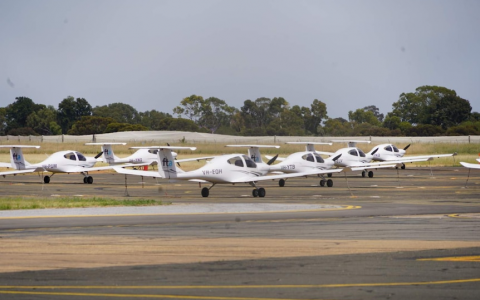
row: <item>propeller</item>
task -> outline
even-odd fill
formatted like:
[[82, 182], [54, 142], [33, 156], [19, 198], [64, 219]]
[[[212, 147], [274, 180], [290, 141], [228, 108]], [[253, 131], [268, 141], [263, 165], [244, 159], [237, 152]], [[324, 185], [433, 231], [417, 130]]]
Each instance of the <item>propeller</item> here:
[[278, 157], [278, 154], [276, 155], [267, 162], [267, 165], [269, 165], [273, 164]]
[[379, 149], [380, 148], [376, 148], [371, 154], [373, 156]]
[[94, 157], [96, 159], [100, 157], [101, 155], [102, 157], [103, 152], [104, 151], [100, 152]]
[[331, 161], [335, 161], [339, 159], [342, 155], [343, 154], [340, 154], [338, 155], [331, 159], [333, 160]]
[[410, 146], [412, 144], [408, 144], [403, 150], [407, 150]]

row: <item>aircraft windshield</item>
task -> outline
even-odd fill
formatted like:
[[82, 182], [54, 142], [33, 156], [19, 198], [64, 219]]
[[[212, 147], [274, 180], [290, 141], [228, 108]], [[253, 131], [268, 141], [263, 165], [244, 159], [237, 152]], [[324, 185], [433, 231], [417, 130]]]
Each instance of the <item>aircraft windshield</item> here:
[[78, 160], [82, 161], [86, 161], [86, 159], [84, 155], [78, 152], [76, 152], [78, 159]]
[[244, 155], [243, 157], [247, 166], [247, 167], [252, 168], [256, 168], [257, 166], [255, 162], [250, 158], [249, 157]]
[[389, 144], [389, 146], [386, 146], [384, 149], [387, 151], [392, 152], [392, 148]]
[[313, 155], [310, 153], [304, 155], [303, 154], [302, 159], [308, 161], [313, 162], [315, 161]]
[[366, 157], [365, 153], [360, 149], [357, 149], [359, 153], [360, 157]]
[[314, 154], [314, 155], [316, 159], [317, 163], [324, 163], [324, 159], [318, 154]]
[[358, 154], [356, 150], [357, 149], [353, 149], [348, 152], [348, 153], [353, 156], [358, 156]]
[[66, 154], [65, 153], [64, 158], [66, 158], [67, 159], [76, 161], [77, 159], [75, 153], [71, 152]]
[[392, 147], [394, 151], [395, 152], [399, 152], [399, 149], [395, 146], [392, 145]]
[[244, 167], [243, 161], [242, 161], [241, 157], [234, 157], [232, 158], [231, 158], [227, 161], [228, 163], [233, 165], [236, 166], [240, 167]]

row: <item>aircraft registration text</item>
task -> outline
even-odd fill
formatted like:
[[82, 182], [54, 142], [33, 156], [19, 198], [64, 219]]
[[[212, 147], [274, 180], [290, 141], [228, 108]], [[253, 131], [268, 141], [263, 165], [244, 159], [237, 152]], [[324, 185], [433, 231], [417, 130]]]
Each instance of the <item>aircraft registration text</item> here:
[[203, 170], [203, 175], [213, 175], [222, 174], [223, 169], [213, 169], [209, 170]]

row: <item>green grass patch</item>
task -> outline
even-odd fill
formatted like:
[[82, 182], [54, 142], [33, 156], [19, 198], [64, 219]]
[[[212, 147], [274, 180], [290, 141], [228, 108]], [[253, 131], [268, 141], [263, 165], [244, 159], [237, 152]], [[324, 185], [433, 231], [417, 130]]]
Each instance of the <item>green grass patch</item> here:
[[0, 210], [38, 209], [55, 208], [75, 208], [98, 207], [127, 206], [149, 206], [168, 205], [171, 203], [165, 203], [159, 200], [143, 199], [123, 199], [101, 198], [95, 197], [91, 198], [77, 197], [57, 197], [39, 198], [17, 197], [7, 197], [3, 198], [0, 198]]

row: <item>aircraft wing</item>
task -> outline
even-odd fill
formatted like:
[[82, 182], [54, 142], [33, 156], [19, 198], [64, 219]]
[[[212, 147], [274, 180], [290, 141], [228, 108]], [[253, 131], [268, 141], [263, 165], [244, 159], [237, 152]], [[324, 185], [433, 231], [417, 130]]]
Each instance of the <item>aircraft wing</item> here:
[[210, 156], [206, 157], [191, 158], [185, 159], [177, 159], [173, 162], [178, 163], [179, 163], [191, 161], [196, 161], [212, 159], [216, 157], [217, 156]]
[[[115, 167], [111, 166], [104, 166], [102, 167], [93, 167], [89, 168], [81, 167], [77, 167], [67, 170], [69, 171], [64, 173], [75, 173], [88, 172], [106, 170], [112, 169]], [[123, 167], [130, 166], [136, 166], [132, 164], [130, 165], [122, 165]], [[37, 170], [39, 169], [38, 167]]]
[[35, 169], [32, 169], [28, 170], [18, 170], [12, 171], [0, 172], [0, 176], [13, 175], [26, 173], [30, 173], [35, 172]]
[[467, 168], [478, 169], [480, 169], [480, 164], [474, 164], [470, 163], [460, 162], [461, 165]]
[[135, 170], [125, 169], [121, 167], [114, 167], [113, 169], [118, 173], [123, 174], [141, 176], [147, 177], [164, 178], [156, 171], [149, 171]]
[[0, 167], [5, 168], [12, 168], [12, 164], [10, 163], [0, 162]]
[[342, 169], [330, 169], [328, 170], [319, 170], [310, 172], [282, 174], [278, 175], [268, 175], [255, 177], [241, 178], [238, 180], [234, 180], [230, 182], [234, 183], [244, 183], [260, 181], [279, 179], [289, 178], [300, 177], [311, 176], [320, 174], [335, 173], [341, 172], [345, 171]]
[[397, 164], [391, 164], [391, 163], [388, 165], [376, 165], [372, 166], [370, 165], [366, 166], [362, 166], [350, 167], [350, 170], [353, 171], [361, 171], [369, 169], [387, 168], [392, 168], [400, 166]]
[[451, 154], [439, 154], [435, 155], [415, 156], [409, 156], [401, 157], [394, 159], [393, 159], [389, 162], [393, 162], [392, 161], [404, 163], [405, 162], [414, 162], [429, 161], [435, 159], [433, 158], [448, 157], [457, 155], [457, 153], [453, 153]]

